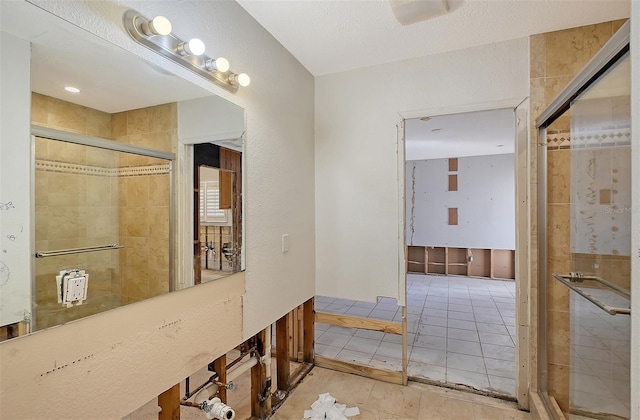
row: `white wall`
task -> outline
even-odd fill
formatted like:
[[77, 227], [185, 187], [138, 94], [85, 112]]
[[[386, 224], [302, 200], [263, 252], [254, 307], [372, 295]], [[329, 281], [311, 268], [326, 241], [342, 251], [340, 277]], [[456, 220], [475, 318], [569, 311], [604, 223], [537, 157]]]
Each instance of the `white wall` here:
[[[457, 172], [448, 172], [448, 159], [437, 159], [406, 162], [406, 196], [407, 244], [469, 248], [506, 249], [515, 249], [515, 163], [513, 154], [502, 154], [459, 158]], [[458, 174], [458, 191], [448, 191], [448, 174]], [[458, 225], [448, 225], [448, 208], [458, 208]], [[410, 228], [413, 212], [413, 236]], [[415, 187], [412, 178], [415, 165]], [[412, 211], [412, 196], [416, 197]], [[415, 195], [411, 189], [415, 188]]]
[[[233, 289], [235, 294], [223, 293], [222, 284], [203, 285], [161, 297], [166, 308], [177, 306], [170, 314], [154, 306], [152, 299], [0, 344], [3, 355], [35, 345], [52, 351], [39, 353], [39, 364], [53, 367], [72, 347], [75, 340], [61, 341], [71, 333], [95, 332], [81, 339], [84, 353], [102, 353], [99, 373], [109, 370], [113, 373], [103, 377], [71, 369], [58, 371], [55, 382], [44, 381], [37, 375], [25, 374], [20, 380], [20, 394], [7, 391], [18, 385], [4, 375], [5, 364], [10, 360], [2, 356], [3, 379], [1, 385], [2, 407], [29, 407], [29, 413], [51, 413], [46, 410], [59, 393], [68, 389], [67, 397], [86, 401], [78, 386], [98, 391], [101, 401], [93, 407], [108, 407], [107, 417], [125, 416], [137, 404], [143, 404], [162, 387], [167, 388], [183, 379], [187, 370], [201, 367], [223, 347], [233, 348], [241, 338], [250, 337], [314, 294], [315, 237], [314, 232], [314, 86], [313, 77], [279, 44], [235, 2], [171, 1], [94, 1], [32, 0], [36, 4], [74, 24], [185, 78], [245, 108], [247, 117], [244, 165], [245, 170], [246, 273], [242, 276], [242, 287]], [[204, 41], [210, 54], [224, 56], [230, 60], [232, 68], [251, 74], [252, 84], [234, 96], [134, 43], [122, 29], [122, 14], [127, 7], [133, 7], [147, 16], [164, 15], [172, 21], [174, 32], [183, 38], [199, 37]], [[149, 322], [122, 334], [122, 341], [110, 343], [124, 346], [131, 351], [125, 355], [104, 350], [105, 342], [96, 339], [102, 331], [110, 331], [108, 340], [115, 340], [121, 324], [112, 322], [112, 313], [126, 313], [131, 320], [141, 316], [150, 317]], [[141, 339], [158, 325], [180, 319], [187, 320], [194, 328], [188, 328], [180, 338], [185, 345], [171, 346], [172, 336], [152, 342]], [[215, 316], [215, 306], [228, 301], [240, 304], [243, 310], [229, 319]], [[200, 310], [185, 303], [181, 298], [198, 292], [210, 301], [211, 311]], [[130, 360], [143, 360], [148, 369], [137, 376], [129, 374]], [[291, 241], [290, 252], [281, 254], [281, 236], [288, 232]], [[30, 158], [27, 151], [13, 156], [15, 161], [28, 167]], [[221, 343], [206, 337], [217, 333], [226, 340]], [[92, 416], [79, 412], [78, 417], [101, 417], [99, 412]], [[17, 358], [14, 363], [29, 363], [28, 358]], [[28, 182], [25, 178], [17, 180], [28, 189]], [[212, 351], [203, 352], [203, 345], [209, 345]], [[146, 386], [155, 379], [154, 387]]]
[[631, 1], [631, 62], [632, 70], [631, 74], [632, 80], [631, 96], [632, 116], [632, 161], [632, 206], [636, 210], [632, 217], [632, 247], [633, 251], [631, 260], [632, 264], [632, 285], [631, 289], [632, 295], [631, 348], [631, 418], [635, 419], [640, 418], [640, 182], [636, 182], [640, 177], [640, 131], [637, 127], [640, 127], [640, 2]]
[[[30, 154], [31, 149], [30, 126], [30, 44], [0, 31], [1, 52], [0, 67], [0, 90], [2, 94], [0, 104], [0, 274], [0, 326], [21, 321], [25, 318], [25, 311], [31, 310], [31, 261], [30, 250], [32, 230], [30, 212], [31, 181]], [[15, 159], [18, 155], [24, 159]]]
[[468, 108], [483, 109], [483, 105], [491, 102], [521, 100], [528, 96], [528, 39], [520, 39], [500, 43], [329, 75], [316, 78], [316, 290], [317, 294], [371, 301], [380, 295], [398, 297], [398, 255], [402, 231], [398, 224], [401, 195], [399, 190], [396, 125], [401, 120], [400, 113], [416, 110], [430, 110], [429, 115], [437, 115], [437, 109]]

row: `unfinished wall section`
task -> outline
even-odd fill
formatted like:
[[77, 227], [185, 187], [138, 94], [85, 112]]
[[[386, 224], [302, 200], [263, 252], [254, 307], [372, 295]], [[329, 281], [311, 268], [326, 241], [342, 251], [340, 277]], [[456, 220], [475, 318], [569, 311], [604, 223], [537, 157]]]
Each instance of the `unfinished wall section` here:
[[[438, 159], [407, 162], [406, 197], [407, 243], [411, 245], [471, 248], [506, 249], [515, 249], [515, 167], [513, 154], [492, 155], [458, 158], [457, 171], [450, 171], [448, 163], [449, 159]], [[447, 210], [452, 208], [457, 209], [458, 216], [457, 225], [449, 225]], [[451, 180], [451, 176], [455, 176], [455, 186]]]

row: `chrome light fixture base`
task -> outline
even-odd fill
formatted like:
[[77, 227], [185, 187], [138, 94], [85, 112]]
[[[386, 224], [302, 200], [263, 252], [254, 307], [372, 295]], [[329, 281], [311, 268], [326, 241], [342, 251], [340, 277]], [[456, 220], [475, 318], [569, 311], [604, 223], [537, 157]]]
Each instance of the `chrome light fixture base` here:
[[215, 69], [211, 70], [207, 70], [207, 62], [214, 59], [203, 54], [198, 56], [180, 53], [180, 51], [187, 41], [182, 40], [172, 33], [165, 35], [156, 35], [158, 34], [146, 35], [144, 28], [148, 28], [150, 20], [133, 9], [129, 9], [123, 15], [123, 24], [128, 33], [136, 42], [165, 57], [187, 69], [212, 82], [216, 85], [232, 93], [236, 93], [240, 85], [236, 81], [236, 74], [231, 72], [221, 72]]

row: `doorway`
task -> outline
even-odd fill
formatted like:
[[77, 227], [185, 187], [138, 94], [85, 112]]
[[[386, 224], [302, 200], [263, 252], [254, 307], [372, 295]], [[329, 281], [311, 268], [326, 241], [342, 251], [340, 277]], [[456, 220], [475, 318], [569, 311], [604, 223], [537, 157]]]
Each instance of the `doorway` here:
[[407, 251], [408, 375], [414, 379], [440, 382], [449, 385], [461, 385], [511, 398], [516, 397], [516, 291], [516, 164], [516, 126], [513, 108], [426, 117], [405, 120], [405, 230]]
[[193, 185], [194, 199], [193, 255], [194, 259], [194, 283], [197, 284], [222, 278], [241, 270], [242, 224], [242, 191], [241, 168], [242, 152], [208, 143], [194, 145]]

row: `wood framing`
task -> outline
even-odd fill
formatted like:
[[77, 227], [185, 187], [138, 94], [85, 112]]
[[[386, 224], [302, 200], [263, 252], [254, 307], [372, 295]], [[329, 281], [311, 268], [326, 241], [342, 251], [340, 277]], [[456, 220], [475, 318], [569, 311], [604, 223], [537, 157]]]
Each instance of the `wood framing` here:
[[381, 320], [329, 313], [320, 312], [316, 312], [315, 319], [316, 322], [351, 328], [359, 328], [371, 330], [380, 331], [391, 334], [403, 334], [403, 328], [402, 323]]
[[448, 225], [458, 225], [458, 208], [455, 208], [452, 207], [448, 208]]
[[276, 322], [276, 354], [277, 386], [278, 390], [288, 392], [290, 387], [290, 368], [289, 345], [289, 325], [291, 317], [291, 313], [287, 313]]
[[458, 158], [449, 158], [448, 161], [448, 171], [451, 172], [457, 172], [458, 170]]
[[315, 360], [316, 366], [334, 370], [341, 372], [353, 374], [391, 383], [402, 385], [403, 383], [403, 372], [376, 368], [372, 367], [328, 358], [321, 356], [316, 356]]
[[458, 175], [456, 174], [450, 174], [448, 177], [448, 191], [453, 192], [459, 191], [458, 190]]
[[26, 322], [21, 321], [11, 324], [5, 325], [0, 327], [0, 342], [8, 339], [14, 338], [28, 334], [28, 327]]
[[408, 264], [409, 271], [413, 273], [456, 275], [502, 279], [515, 279], [515, 250], [464, 248], [455, 248], [435, 246], [427, 246], [409, 245], [407, 253], [409, 255]]
[[402, 315], [403, 319], [402, 326], [402, 385], [408, 385], [408, 339], [407, 316], [407, 305], [402, 308]]
[[[267, 387], [267, 376], [265, 364], [259, 363], [251, 368], [251, 414], [252, 418], [261, 419], [266, 419], [271, 413], [270, 391]], [[270, 332], [270, 326], [256, 335], [257, 346], [256, 351], [261, 359], [269, 349], [265, 348], [264, 344], [266, 341], [266, 334]]]
[[[226, 354], [217, 359], [213, 362], [213, 366], [215, 371], [218, 375], [218, 381], [222, 383], [227, 383], [227, 376], [226, 365], [227, 361], [226, 358]], [[218, 393], [218, 397], [220, 398], [223, 403], [227, 404], [227, 389], [224, 387], [219, 387]]]
[[180, 420], [180, 384], [176, 384], [158, 396], [158, 404], [162, 410], [158, 414], [158, 420]]
[[303, 303], [303, 361], [306, 363], [313, 363], [314, 359], [315, 328], [314, 297]]

